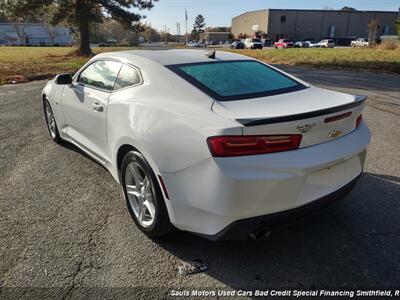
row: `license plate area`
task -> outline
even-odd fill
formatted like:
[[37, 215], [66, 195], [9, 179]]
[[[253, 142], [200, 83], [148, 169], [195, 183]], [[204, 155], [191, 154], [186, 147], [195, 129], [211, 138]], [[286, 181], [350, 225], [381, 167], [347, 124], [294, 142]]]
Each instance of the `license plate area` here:
[[308, 175], [306, 179], [301, 193], [298, 199], [299, 203], [303, 204], [322, 197], [338, 189], [349, 182], [356, 177], [362, 172], [362, 164], [359, 155], [357, 155], [345, 161], [314, 172]]

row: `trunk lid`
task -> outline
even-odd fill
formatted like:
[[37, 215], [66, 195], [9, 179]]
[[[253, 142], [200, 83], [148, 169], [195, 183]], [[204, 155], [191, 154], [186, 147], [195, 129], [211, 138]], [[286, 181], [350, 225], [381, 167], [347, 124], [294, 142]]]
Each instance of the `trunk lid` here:
[[233, 119], [243, 125], [243, 135], [257, 135], [302, 134], [301, 148], [333, 140], [351, 132], [356, 128], [356, 120], [360, 115], [364, 105], [365, 97], [345, 94], [313, 87], [310, 87], [300, 91], [272, 96], [258, 98], [233, 101], [216, 101], [213, 105], [212, 110], [216, 113], [225, 117]]

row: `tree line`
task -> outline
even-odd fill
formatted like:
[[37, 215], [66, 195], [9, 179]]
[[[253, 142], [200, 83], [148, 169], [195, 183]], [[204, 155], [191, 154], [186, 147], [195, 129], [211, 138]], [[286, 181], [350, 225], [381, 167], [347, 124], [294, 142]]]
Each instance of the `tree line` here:
[[68, 25], [73, 33], [76, 33], [79, 40], [79, 45], [77, 50], [77, 54], [82, 55], [91, 55], [92, 53], [90, 46], [91, 34], [91, 25], [104, 23], [107, 19], [120, 24], [132, 33], [137, 33], [147, 31], [149, 26], [145, 25], [140, 21], [146, 17], [139, 12], [145, 10], [150, 10], [158, 0], [53, 0], [0, 0], [0, 19], [5, 20], [10, 20], [14, 22], [21, 22], [38, 21], [51, 24], [51, 25], [62, 24]]

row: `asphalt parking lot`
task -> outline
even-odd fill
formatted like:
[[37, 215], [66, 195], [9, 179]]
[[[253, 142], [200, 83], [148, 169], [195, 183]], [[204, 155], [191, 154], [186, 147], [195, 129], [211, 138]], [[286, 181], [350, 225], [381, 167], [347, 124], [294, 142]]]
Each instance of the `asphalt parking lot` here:
[[[44, 293], [61, 293], [68, 298], [83, 292], [94, 291], [99, 295], [110, 292], [128, 292], [140, 296], [153, 294], [166, 295], [169, 291], [187, 288], [274, 288], [400, 287], [400, 77], [396, 75], [361, 72], [284, 67], [288, 71], [315, 85], [344, 92], [368, 95], [367, 105], [363, 115], [372, 132], [372, 142], [367, 156], [365, 171], [358, 184], [348, 197], [302, 223], [273, 232], [268, 240], [260, 243], [222, 242], [214, 243], [187, 233], [177, 232], [165, 239], [157, 242], [148, 239], [136, 228], [128, 213], [119, 188], [107, 171], [73, 146], [62, 147], [50, 141], [42, 113], [40, 93], [45, 81], [0, 87], [0, 295], [20, 291], [27, 298], [34, 290], [26, 287], [56, 288], [44, 290]], [[209, 265], [208, 272], [187, 276], [178, 275], [178, 265], [197, 258]], [[109, 287], [130, 287], [116, 290], [104, 289]]]

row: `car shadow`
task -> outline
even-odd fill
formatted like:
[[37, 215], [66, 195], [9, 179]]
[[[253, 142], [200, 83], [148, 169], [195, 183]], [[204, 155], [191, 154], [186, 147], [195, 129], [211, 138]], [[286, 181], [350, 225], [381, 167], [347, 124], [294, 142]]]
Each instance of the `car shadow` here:
[[64, 141], [62, 147], [70, 151], [74, 152], [81, 155], [86, 158], [102, 167], [106, 170], [105, 166], [100, 163], [84, 151], [73, 144], [67, 141]]
[[183, 261], [201, 260], [207, 263], [209, 267], [207, 274], [216, 280], [234, 289], [242, 289], [274, 287], [313, 288], [364, 286], [397, 286], [400, 270], [400, 261], [398, 257], [400, 246], [400, 204], [400, 178], [395, 176], [364, 173], [354, 189], [347, 197], [326, 208], [304, 221], [273, 231], [268, 239], [262, 242], [212, 242], [192, 234], [178, 231], [156, 242], [163, 248]]

